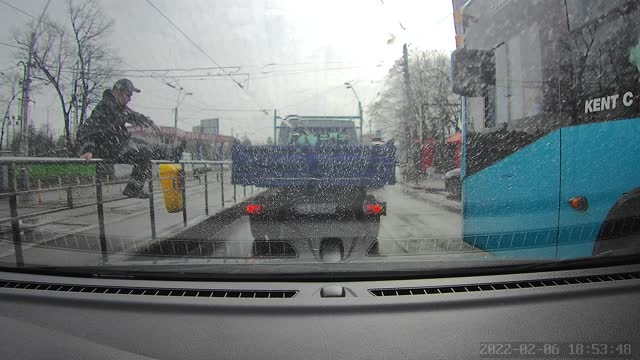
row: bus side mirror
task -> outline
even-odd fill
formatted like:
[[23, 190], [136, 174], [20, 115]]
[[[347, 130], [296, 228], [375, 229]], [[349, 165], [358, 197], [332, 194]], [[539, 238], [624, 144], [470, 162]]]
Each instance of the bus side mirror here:
[[452, 91], [456, 94], [469, 97], [478, 97], [487, 95], [491, 86], [495, 85], [495, 57], [493, 51], [479, 50], [473, 50], [461, 48], [455, 50], [452, 54], [451, 58], [452, 80]]

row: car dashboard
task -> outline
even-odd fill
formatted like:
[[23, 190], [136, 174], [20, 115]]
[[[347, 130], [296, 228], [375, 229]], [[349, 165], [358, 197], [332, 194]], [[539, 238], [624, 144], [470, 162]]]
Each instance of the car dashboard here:
[[[91, 359], [201, 358], [212, 359], [467, 359], [490, 358], [589, 358], [584, 351], [596, 344], [608, 344], [612, 352], [628, 348], [630, 353], [609, 353], [606, 359], [631, 359], [640, 357], [640, 265], [627, 265], [583, 270], [549, 271], [481, 276], [427, 278], [404, 280], [364, 281], [255, 282], [171, 281], [54, 276], [8, 272], [0, 273], [0, 323], [3, 328], [0, 346], [6, 359], [74, 358]], [[580, 344], [584, 357], [568, 353], [577, 349], [575, 344]], [[519, 353], [525, 345], [535, 353]]]

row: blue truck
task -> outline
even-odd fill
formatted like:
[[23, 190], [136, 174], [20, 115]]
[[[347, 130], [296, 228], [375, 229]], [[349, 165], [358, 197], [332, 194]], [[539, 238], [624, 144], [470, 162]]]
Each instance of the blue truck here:
[[395, 183], [395, 146], [391, 143], [364, 145], [353, 120], [334, 117], [309, 117], [292, 115], [282, 119], [280, 126], [274, 125], [277, 130], [275, 144], [254, 146], [235, 143], [232, 152], [233, 167], [232, 178], [233, 184], [258, 186], [267, 190], [254, 198], [246, 205], [246, 211], [249, 216], [252, 234], [256, 240], [279, 238], [276, 225], [285, 221], [303, 218], [332, 219], [369, 224], [365, 236], [371, 238], [377, 238], [381, 216], [386, 215], [386, 203], [379, 201], [371, 192], [386, 185]]

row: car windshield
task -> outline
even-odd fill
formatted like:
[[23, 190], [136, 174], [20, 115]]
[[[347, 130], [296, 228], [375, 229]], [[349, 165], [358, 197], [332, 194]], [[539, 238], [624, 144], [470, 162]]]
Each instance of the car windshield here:
[[292, 118], [278, 128], [279, 132], [278, 140], [280, 144], [315, 145], [335, 145], [339, 144], [348, 145], [356, 145], [358, 141], [355, 122], [351, 121], [328, 119], [323, 119], [301, 120], [297, 118]]
[[374, 276], [453, 269], [475, 270], [536, 264], [552, 265], [575, 260], [614, 260], [640, 253], [640, 156], [636, 146], [640, 127], [640, 2], [631, 0], [441, 0], [419, 1], [381, 0], [334, 1], [254, 0], [186, 1], [0, 0], [0, 112], [0, 267], [56, 270], [148, 272], [162, 274], [202, 273], [217, 276], [244, 274], [255, 276], [315, 274], [324, 275], [357, 274]]

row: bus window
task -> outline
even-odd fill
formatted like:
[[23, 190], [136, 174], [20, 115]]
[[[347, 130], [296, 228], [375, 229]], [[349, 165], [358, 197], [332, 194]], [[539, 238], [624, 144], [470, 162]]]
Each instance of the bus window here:
[[618, 8], [626, 2], [630, 2], [627, 0], [592, 0], [588, 1], [582, 0], [567, 0], [566, 4], [568, 12], [568, 22], [570, 31], [574, 31], [578, 29], [588, 22], [605, 15], [613, 9]]
[[516, 37], [508, 41], [512, 49], [510, 56], [510, 80], [512, 87], [509, 99], [510, 116], [509, 120], [516, 120], [528, 117], [530, 113], [535, 112], [541, 107], [542, 93], [542, 75], [540, 38], [539, 34], [540, 30], [538, 24], [534, 23], [527, 29], [522, 32]]
[[571, 66], [569, 70], [574, 74], [572, 97], [571, 102], [576, 106], [571, 109], [575, 124], [589, 123], [624, 118], [636, 117], [639, 111], [637, 105], [640, 99], [637, 89], [640, 79], [638, 68], [634, 62], [633, 54], [638, 45], [640, 36], [640, 25], [632, 18], [638, 16], [638, 9], [634, 11], [625, 13], [621, 16], [614, 11], [609, 15], [596, 22], [587, 23], [581, 28], [571, 33], [568, 43], [571, 60]]
[[[542, 64], [540, 39], [538, 23], [534, 23], [495, 48], [496, 69], [495, 116], [497, 125], [509, 123], [511, 127], [526, 128], [526, 126], [518, 126], [518, 120], [542, 113]], [[535, 132], [535, 129], [524, 129], [530, 132]]]

